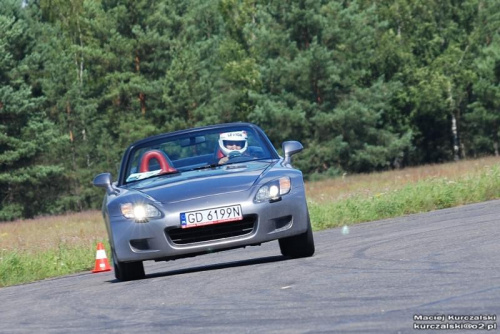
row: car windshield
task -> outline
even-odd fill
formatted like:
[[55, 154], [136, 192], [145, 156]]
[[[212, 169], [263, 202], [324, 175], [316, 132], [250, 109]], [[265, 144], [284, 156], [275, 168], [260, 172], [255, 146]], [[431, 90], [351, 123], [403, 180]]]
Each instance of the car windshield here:
[[256, 132], [249, 126], [227, 128], [192, 132], [144, 143], [134, 148], [130, 155], [127, 165], [125, 181], [126, 183], [162, 175], [171, 175], [193, 170], [198, 170], [206, 168], [216, 168], [221, 166], [263, 159], [272, 159], [272, 154]]

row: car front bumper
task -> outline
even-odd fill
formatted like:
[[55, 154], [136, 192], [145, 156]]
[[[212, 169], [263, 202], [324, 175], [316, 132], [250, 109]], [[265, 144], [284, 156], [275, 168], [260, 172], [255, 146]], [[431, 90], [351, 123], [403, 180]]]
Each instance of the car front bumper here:
[[[121, 262], [127, 262], [151, 260], [168, 260], [211, 252], [259, 244], [270, 241], [300, 234], [306, 232], [308, 225], [308, 214], [304, 188], [294, 188], [289, 194], [285, 195], [278, 201], [257, 203], [253, 202], [254, 192], [236, 192], [165, 204], [161, 204], [162, 211], [167, 213], [164, 217], [144, 223], [139, 223], [121, 216], [110, 217], [110, 226], [109, 233], [114, 255]], [[180, 214], [196, 208], [200, 210], [237, 204], [241, 204], [244, 220], [228, 222], [200, 227], [181, 229]]]

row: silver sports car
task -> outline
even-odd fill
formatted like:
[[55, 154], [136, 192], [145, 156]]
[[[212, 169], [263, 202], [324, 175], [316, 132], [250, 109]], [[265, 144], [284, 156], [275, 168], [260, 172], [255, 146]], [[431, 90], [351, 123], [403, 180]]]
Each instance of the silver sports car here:
[[291, 166], [291, 156], [304, 149], [298, 141], [287, 141], [282, 144], [284, 157], [280, 157], [263, 131], [257, 125], [246, 123], [229, 123], [174, 132], [150, 137], [133, 143], [124, 153], [117, 182], [112, 182], [110, 173], [104, 173], [95, 177], [93, 185], [105, 188], [106, 192], [102, 209], [111, 247], [115, 276], [119, 281], [145, 278], [143, 260], [165, 261], [241, 247], [256, 245], [278, 239], [282, 255], [294, 258], [312, 256], [315, 250], [313, 236], [307, 206], [302, 173]]

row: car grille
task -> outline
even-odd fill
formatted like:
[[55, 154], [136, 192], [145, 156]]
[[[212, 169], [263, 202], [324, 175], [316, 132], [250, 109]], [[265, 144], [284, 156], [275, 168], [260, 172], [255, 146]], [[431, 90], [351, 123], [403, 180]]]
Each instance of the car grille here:
[[211, 225], [184, 229], [178, 228], [166, 230], [167, 237], [175, 244], [182, 245], [207, 241], [210, 241], [251, 234], [254, 230], [256, 221], [256, 216], [252, 215], [250, 216], [245, 216], [243, 220], [238, 221]]

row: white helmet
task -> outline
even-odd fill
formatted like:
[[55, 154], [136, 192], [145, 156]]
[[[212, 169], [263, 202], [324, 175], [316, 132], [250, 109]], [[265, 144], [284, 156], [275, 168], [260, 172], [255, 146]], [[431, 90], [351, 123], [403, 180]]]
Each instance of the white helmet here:
[[[246, 131], [236, 131], [234, 132], [221, 133], [219, 139], [219, 145], [222, 152], [227, 156], [231, 152], [237, 152], [243, 154], [246, 150], [248, 146], [247, 135]], [[232, 142], [235, 142], [242, 148], [238, 150], [232, 150], [225, 147]]]

